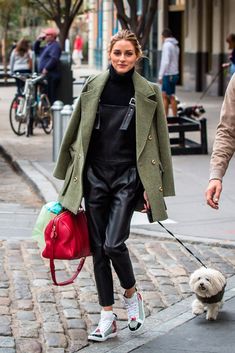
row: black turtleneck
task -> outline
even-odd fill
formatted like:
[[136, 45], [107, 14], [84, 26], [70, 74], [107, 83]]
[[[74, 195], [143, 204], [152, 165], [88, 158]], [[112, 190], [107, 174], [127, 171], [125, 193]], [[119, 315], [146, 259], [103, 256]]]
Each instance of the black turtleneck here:
[[121, 75], [116, 72], [112, 65], [111, 65], [109, 70], [110, 74], [109, 78], [105, 86], [100, 98], [100, 103], [102, 104], [119, 105], [124, 106], [128, 106], [131, 98], [134, 97], [134, 86], [132, 80], [132, 76], [134, 72], [134, 68], [133, 68], [125, 74]]

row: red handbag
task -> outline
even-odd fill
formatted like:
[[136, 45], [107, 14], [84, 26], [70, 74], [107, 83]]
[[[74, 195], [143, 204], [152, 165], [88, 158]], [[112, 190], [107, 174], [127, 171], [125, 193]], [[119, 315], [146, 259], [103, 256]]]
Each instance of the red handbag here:
[[[63, 286], [73, 282], [80, 272], [84, 264], [86, 257], [87, 256], [91, 255], [88, 230], [86, 216], [84, 210], [79, 211], [77, 215], [75, 215], [67, 210], [58, 215], [47, 224], [44, 233], [46, 245], [42, 253], [42, 257], [50, 259], [50, 267], [52, 279], [55, 285]], [[68, 260], [81, 259], [74, 275], [69, 279], [63, 282], [57, 282], [56, 278], [54, 261], [55, 259]]]

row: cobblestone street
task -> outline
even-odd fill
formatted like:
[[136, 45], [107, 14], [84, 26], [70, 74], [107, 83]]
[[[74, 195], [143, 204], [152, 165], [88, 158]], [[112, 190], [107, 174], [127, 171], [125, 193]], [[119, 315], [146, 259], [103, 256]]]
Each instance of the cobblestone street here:
[[[56, 287], [51, 284], [48, 262], [41, 258], [39, 249], [34, 241], [0, 241], [0, 267], [1, 271], [0, 290], [0, 353], [38, 353], [42, 352], [53, 353], [73, 353], [88, 345], [87, 338], [87, 333], [97, 324], [100, 312], [93, 275], [91, 259], [87, 259], [83, 270], [74, 284], [64, 287]], [[148, 237], [133, 236], [128, 240], [139, 289], [143, 292], [148, 316], [153, 315], [191, 295], [188, 283], [188, 275], [198, 267], [196, 261], [174, 240], [156, 239]], [[221, 270], [229, 277], [234, 273], [235, 263], [235, 248], [224, 246], [188, 243], [187, 246], [207, 264]], [[126, 327], [126, 315], [122, 300], [122, 292], [116, 277], [115, 282], [115, 311], [118, 316], [118, 326], [121, 330]], [[75, 268], [76, 262], [57, 261], [56, 265], [59, 279], [66, 279]]]

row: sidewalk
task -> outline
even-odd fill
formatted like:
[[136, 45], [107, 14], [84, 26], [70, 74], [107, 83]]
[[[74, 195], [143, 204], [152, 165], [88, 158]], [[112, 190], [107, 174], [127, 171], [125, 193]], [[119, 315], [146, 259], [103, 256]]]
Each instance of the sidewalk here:
[[[207, 322], [203, 316], [195, 319], [191, 313], [191, 305], [193, 298], [188, 285], [188, 276], [199, 266], [192, 257], [175, 241], [160, 230], [150, 232], [137, 227], [128, 241], [138, 285], [144, 296], [147, 316], [144, 330], [136, 336], [130, 336], [126, 326], [126, 315], [122, 300], [122, 295], [118, 281], [115, 276], [115, 311], [118, 316], [118, 326], [120, 330], [118, 338], [101, 344], [87, 344], [87, 333], [97, 324], [100, 309], [98, 304], [91, 260], [87, 259], [84, 269], [74, 284], [66, 287], [57, 288], [51, 285], [48, 262], [41, 258], [37, 244], [30, 239], [0, 241], [0, 266], [2, 274], [0, 280], [0, 353], [69, 353], [81, 351], [85, 353], [99, 352], [126, 353], [131, 351], [142, 352], [212, 352], [208, 346], [217, 339], [217, 347], [226, 347], [225, 337], [233, 345], [232, 330], [225, 336], [225, 328], [233, 328], [234, 312], [230, 311], [235, 299], [235, 242], [230, 241], [184, 238], [185, 244], [211, 266], [221, 270], [228, 278], [225, 297], [226, 303], [216, 323]], [[35, 136], [30, 138], [14, 136], [9, 127], [8, 116], [10, 100], [14, 93], [14, 87], [1, 87], [0, 112], [0, 149], [23, 174], [39, 193], [46, 203], [55, 199], [62, 183], [51, 176], [54, 165], [52, 161], [52, 136], [46, 135], [40, 130], [35, 130]], [[206, 103], [210, 109], [208, 113], [208, 138], [210, 149], [214, 134], [218, 112], [222, 99], [217, 97], [209, 97]], [[66, 279], [74, 269], [76, 262], [61, 262], [56, 263], [59, 279]], [[195, 104], [200, 94], [179, 90], [180, 100]], [[210, 334], [200, 341], [200, 350], [196, 342], [192, 344], [194, 336], [201, 335], [201, 331], [210, 330]], [[89, 69], [85, 68], [74, 74], [86, 75]], [[187, 330], [187, 337], [184, 344], [183, 335]], [[212, 327], [217, 328], [212, 332]]]

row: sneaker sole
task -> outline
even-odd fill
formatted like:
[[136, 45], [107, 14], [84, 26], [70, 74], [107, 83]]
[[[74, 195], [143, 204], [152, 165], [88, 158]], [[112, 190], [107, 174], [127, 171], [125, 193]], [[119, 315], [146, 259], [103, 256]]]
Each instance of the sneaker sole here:
[[113, 333], [109, 335], [106, 337], [102, 337], [88, 336], [88, 340], [99, 342], [103, 342], [107, 340], [108, 339], [113, 338], [117, 336], [117, 332]]
[[136, 335], [135, 334], [140, 332], [142, 329], [143, 329], [145, 318], [141, 324], [138, 329], [134, 330], [134, 331], [129, 328], [129, 325], [128, 328], [129, 330], [132, 335]]

